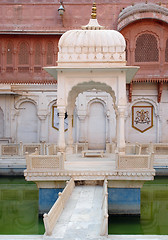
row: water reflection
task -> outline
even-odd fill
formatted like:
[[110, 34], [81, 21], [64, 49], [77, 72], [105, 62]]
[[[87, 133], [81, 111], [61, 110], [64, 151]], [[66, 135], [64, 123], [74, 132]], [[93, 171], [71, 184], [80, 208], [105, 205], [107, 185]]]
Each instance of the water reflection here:
[[33, 234], [44, 234], [44, 228], [43, 224], [42, 219], [39, 219], [38, 212], [38, 190], [35, 184], [27, 182], [22, 178], [0, 178], [0, 230], [0, 234], [26, 234], [24, 235]]
[[128, 216], [109, 216], [109, 234], [128, 234], [161, 235], [168, 235], [168, 178], [154, 178], [156, 180], [145, 183], [141, 191], [141, 217], [136, 216], [132, 217]]
[[141, 223], [140, 221], [143, 230], [143, 234], [148, 234], [167, 235], [168, 233], [168, 183], [168, 179], [166, 178], [155, 178], [157, 179], [153, 182], [152, 182], [145, 184], [142, 190], [141, 199], [142, 199], [141, 206]]

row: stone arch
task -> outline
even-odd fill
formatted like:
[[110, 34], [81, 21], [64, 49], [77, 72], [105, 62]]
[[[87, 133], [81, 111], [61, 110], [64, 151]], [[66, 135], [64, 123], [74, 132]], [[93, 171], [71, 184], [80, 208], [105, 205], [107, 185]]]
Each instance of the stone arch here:
[[114, 90], [109, 86], [105, 83], [90, 81], [91, 82], [86, 82], [80, 83], [72, 87], [72, 88], [69, 92], [67, 102], [67, 109], [74, 109], [75, 105], [75, 103], [76, 99], [80, 92], [81, 93], [82, 93], [86, 91], [95, 89], [98, 90], [109, 93], [113, 99], [115, 111], [117, 109], [116, 102], [116, 98]]
[[156, 116], [159, 116], [158, 103], [151, 99], [142, 97], [140, 98], [138, 98], [134, 100], [130, 103], [129, 108], [128, 115], [132, 114], [131, 113], [132, 106], [136, 105], [136, 104], [141, 102], [145, 102], [153, 106], [154, 108], [154, 112]]
[[119, 15], [118, 20], [118, 24], [117, 28], [119, 32], [120, 31], [127, 26], [132, 23], [139, 20], [146, 19], [154, 19], [162, 21], [166, 23], [168, 23], [167, 17], [168, 13], [168, 9], [162, 6], [156, 4], [150, 3], [139, 3], [134, 5], [126, 7], [127, 8], [123, 9]]
[[159, 60], [159, 52], [158, 43], [157, 39], [154, 34], [146, 32], [145, 33], [141, 33], [136, 39], [135, 56], [135, 62], [158, 62]]
[[[106, 105], [104, 101], [100, 101], [102, 100], [96, 98], [89, 102], [88, 110], [89, 109], [87, 116], [87, 132], [88, 148], [91, 149], [103, 149], [103, 151], [106, 147], [106, 110], [105, 112]], [[96, 125], [95, 123], [96, 121]]]
[[104, 107], [105, 110], [107, 110], [107, 103], [103, 100], [98, 97], [96, 97], [92, 99], [88, 102], [87, 111], [88, 114], [89, 110], [89, 109], [92, 103], [93, 104], [95, 102], [101, 103]]
[[[20, 102], [18, 110], [17, 119], [17, 139], [18, 143], [20, 141], [27, 143], [37, 142], [38, 140], [38, 120], [37, 111], [37, 107], [34, 103], [34, 101], [29, 101], [25, 99], [24, 100]], [[30, 113], [31, 111], [31, 115]]]
[[18, 110], [19, 110], [21, 104], [25, 102], [29, 102], [33, 104], [37, 107], [37, 102], [33, 99], [28, 97], [24, 98], [26, 97], [22, 98], [20, 98], [15, 104], [15, 109]]

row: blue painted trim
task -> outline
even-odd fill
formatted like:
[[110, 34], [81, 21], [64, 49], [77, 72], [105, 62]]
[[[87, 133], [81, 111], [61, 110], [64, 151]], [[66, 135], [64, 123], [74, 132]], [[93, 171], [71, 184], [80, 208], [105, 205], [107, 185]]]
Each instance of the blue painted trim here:
[[39, 212], [40, 214], [47, 213], [48, 213], [51, 208], [57, 199], [58, 197], [58, 193], [63, 191], [63, 188], [51, 189], [44, 188], [40, 188], [39, 191]]

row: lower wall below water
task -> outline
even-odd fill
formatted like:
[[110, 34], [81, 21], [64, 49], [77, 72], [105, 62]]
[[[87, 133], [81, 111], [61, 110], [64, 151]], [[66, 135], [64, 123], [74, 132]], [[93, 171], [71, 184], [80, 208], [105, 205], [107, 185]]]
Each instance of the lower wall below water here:
[[109, 214], [121, 214], [126, 215], [124, 214], [133, 215], [140, 215], [140, 188], [108, 188], [108, 206]]
[[58, 193], [63, 191], [63, 188], [40, 188], [39, 191], [39, 214], [41, 214], [48, 213], [51, 208], [57, 199], [58, 197]]

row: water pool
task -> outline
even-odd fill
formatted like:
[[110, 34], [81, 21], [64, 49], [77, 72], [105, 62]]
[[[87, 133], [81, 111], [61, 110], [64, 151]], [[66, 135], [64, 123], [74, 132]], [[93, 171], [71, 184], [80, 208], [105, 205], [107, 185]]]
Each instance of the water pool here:
[[24, 177], [1, 177], [0, 180], [0, 234], [17, 235], [21, 234], [28, 235], [44, 234], [44, 226], [43, 222], [42, 217], [39, 217], [38, 210], [38, 189], [35, 183], [25, 181]]
[[147, 235], [168, 235], [168, 177], [156, 177], [154, 181], [146, 182], [141, 190], [141, 213], [140, 217], [138, 216], [117, 216], [109, 215], [109, 234], [117, 234], [121, 235], [124, 234], [131, 234], [136, 235], [134, 234]]
[[[38, 189], [35, 183], [25, 181], [24, 177], [1, 177], [0, 180], [0, 234], [10, 234], [14, 235], [16, 234], [33, 235], [44, 234], [44, 226], [42, 218], [38, 215]], [[136, 216], [132, 217], [128, 216], [109, 216], [109, 234], [127, 234], [164, 235], [168, 235], [168, 178], [158, 177], [154, 181], [146, 182], [141, 190], [141, 217]]]

